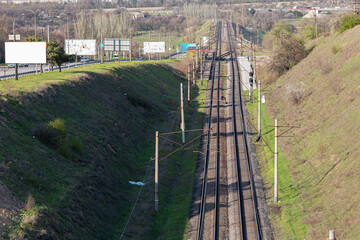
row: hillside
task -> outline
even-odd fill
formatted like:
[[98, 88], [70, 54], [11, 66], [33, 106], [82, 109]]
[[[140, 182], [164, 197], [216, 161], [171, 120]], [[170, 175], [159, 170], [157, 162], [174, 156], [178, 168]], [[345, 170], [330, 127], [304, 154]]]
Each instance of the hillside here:
[[[283, 152], [287, 171], [291, 173], [293, 185], [280, 185], [280, 200], [285, 203], [276, 205], [279, 209], [277, 215], [280, 220], [289, 214], [288, 209], [295, 206], [308, 229], [307, 234], [303, 235], [291, 226], [283, 227], [291, 223], [279, 220], [277, 239], [325, 239], [328, 235], [328, 230], [335, 229], [337, 239], [358, 239], [360, 231], [360, 193], [358, 189], [360, 178], [358, 170], [360, 151], [360, 50], [360, 26], [340, 34], [334, 35], [321, 39], [319, 45], [303, 60], [274, 84], [270, 93], [265, 93], [267, 97], [267, 108], [272, 120], [277, 116], [280, 125], [301, 126], [292, 130], [295, 134], [295, 138], [280, 138], [280, 146]], [[298, 194], [290, 196], [285, 194], [289, 188], [295, 188]], [[285, 173], [280, 171], [279, 179], [286, 178]], [[297, 199], [289, 204], [285, 204], [291, 198]], [[272, 188], [272, 179], [268, 178], [270, 182], [268, 186]], [[286, 234], [284, 229], [290, 229]], [[287, 130], [283, 128], [280, 132]]]
[[[1, 238], [26, 239], [119, 239], [140, 187], [129, 184], [128, 181], [142, 181], [154, 150], [154, 134], [156, 130], [164, 131], [172, 128], [178, 104], [179, 84], [183, 79], [172, 67], [172, 61], [163, 61], [158, 63], [151, 62], [118, 64], [114, 63], [82, 67], [60, 73], [55, 72], [23, 77], [19, 81], [9, 80], [0, 82], [1, 99], [0, 104], [0, 134], [1, 138], [0, 173], [0, 190], [1, 200], [0, 225]], [[161, 185], [162, 193], [173, 199], [163, 203], [164, 208], [178, 200], [172, 195], [173, 191], [180, 196], [187, 194], [182, 200], [186, 206], [184, 210], [181, 203], [177, 209], [164, 213], [154, 223], [152, 193], [150, 189], [151, 198], [145, 195], [146, 202], [140, 202], [147, 213], [135, 218], [145, 220], [148, 226], [135, 233], [142, 239], [152, 239], [154, 234], [163, 234], [165, 230], [157, 230], [157, 224], [172, 221], [177, 224], [177, 230], [171, 233], [181, 235], [184, 228], [191, 199], [193, 172], [195, 168], [196, 154], [191, 153], [186, 160], [187, 166], [179, 166], [170, 161], [165, 166], [173, 173], [161, 173], [170, 181]], [[179, 188], [188, 186], [179, 179], [179, 175], [188, 177], [189, 186], [179, 194]], [[171, 187], [167, 186], [175, 180], [179, 186]], [[185, 213], [185, 218], [176, 216], [179, 211]], [[192, 119], [198, 119], [193, 108]], [[178, 219], [172, 219], [169, 213]], [[11, 221], [13, 226], [9, 228]]]

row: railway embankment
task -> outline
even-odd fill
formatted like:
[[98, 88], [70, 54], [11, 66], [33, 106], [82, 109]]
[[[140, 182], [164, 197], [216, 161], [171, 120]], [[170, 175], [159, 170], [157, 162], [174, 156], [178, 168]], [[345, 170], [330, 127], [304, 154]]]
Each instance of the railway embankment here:
[[[127, 239], [154, 239], [161, 236], [172, 239], [183, 234], [189, 212], [197, 153], [190, 150], [181, 152], [160, 163], [160, 211], [155, 216], [153, 197], [153, 165], [155, 131], [166, 132], [178, 130], [179, 84], [184, 81], [184, 75], [173, 68], [177, 61], [148, 62], [114, 63], [82, 67], [74, 69], [22, 77], [17, 81], [11, 79], [0, 82], [0, 134], [1, 138], [0, 173], [0, 239], [119, 239], [122, 234]], [[186, 111], [187, 128], [200, 128], [203, 116], [199, 108], [198, 101], [194, 101]], [[161, 145], [161, 155], [165, 155], [175, 147], [170, 142]], [[130, 181], [146, 183], [139, 196], [138, 193], [141, 186], [129, 184]], [[129, 218], [138, 195], [139, 200], [131, 218]], [[196, 86], [191, 92], [194, 96], [201, 90]]]
[[[328, 235], [329, 230], [335, 230], [337, 239], [358, 239], [360, 230], [360, 219], [357, 213], [360, 211], [360, 193], [357, 189], [360, 179], [357, 171], [360, 152], [360, 79], [360, 25], [341, 34], [335, 34], [318, 39], [316, 45], [309, 55], [289, 71], [275, 81], [265, 83], [266, 91], [262, 93], [266, 98], [266, 103], [262, 105], [262, 134], [272, 150], [262, 141], [256, 143], [257, 155], [263, 178], [273, 227], [275, 231], [275, 239], [325, 239]], [[274, 181], [274, 133], [273, 126], [276, 117], [280, 126], [296, 126], [279, 139], [280, 150], [279, 161], [279, 203], [274, 203], [273, 187]], [[257, 126], [257, 100], [253, 104], [247, 103], [252, 122]], [[280, 128], [280, 134], [289, 128]], [[258, 76], [264, 78], [265, 70]], [[257, 98], [257, 89], [253, 93]]]

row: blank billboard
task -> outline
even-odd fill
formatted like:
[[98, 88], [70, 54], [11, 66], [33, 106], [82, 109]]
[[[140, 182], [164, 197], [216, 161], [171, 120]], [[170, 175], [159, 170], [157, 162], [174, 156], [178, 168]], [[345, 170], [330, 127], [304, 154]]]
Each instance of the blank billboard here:
[[66, 39], [65, 42], [65, 52], [70, 55], [87, 56], [92, 55], [96, 55], [96, 39]]
[[5, 42], [5, 62], [8, 63], [46, 63], [46, 42]]
[[165, 51], [165, 42], [144, 42], [144, 54], [149, 53], [164, 53]]

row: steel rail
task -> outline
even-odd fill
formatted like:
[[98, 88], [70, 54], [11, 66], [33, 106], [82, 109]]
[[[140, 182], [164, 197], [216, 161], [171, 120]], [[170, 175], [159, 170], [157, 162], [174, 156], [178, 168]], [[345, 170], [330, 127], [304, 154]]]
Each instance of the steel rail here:
[[220, 83], [221, 75], [220, 77], [221, 67], [221, 61], [218, 56], [221, 56], [221, 33], [222, 29], [220, 26], [218, 34], [219, 44], [217, 60], [218, 62], [218, 67], [217, 78], [218, 76], [217, 85], [217, 136], [216, 149], [217, 147], [216, 156], [216, 173], [215, 180], [216, 178], [215, 189], [215, 204], [214, 209], [215, 207], [214, 222], [214, 235], [213, 240], [217, 240], [219, 236], [219, 198], [220, 166], [220, 113]]
[[[197, 230], [197, 240], [201, 240], [202, 238], [203, 232], [206, 201], [207, 185], [207, 180], [209, 162], [210, 150], [210, 140], [211, 134], [209, 131], [207, 134], [205, 149], [204, 166], [203, 180], [202, 183], [201, 196], [199, 212], [199, 216]], [[211, 64], [209, 77], [209, 81], [212, 81], [211, 91], [210, 96], [210, 100], [209, 115], [207, 124], [207, 128], [210, 129], [211, 127], [212, 119], [213, 99], [214, 93], [215, 71], [215, 62], [218, 49], [219, 45], [220, 38], [219, 37], [216, 43], [216, 50], [213, 56]], [[216, 31], [216, 35], [217, 33], [218, 35], [220, 26], [218, 23]]]
[[241, 240], [247, 239], [246, 238], [246, 233], [245, 235], [246, 227], [246, 223], [247, 222], [243, 221], [243, 216], [245, 211], [244, 209], [244, 205], [242, 204], [243, 200], [243, 193], [241, 187], [241, 174], [240, 165], [239, 152], [239, 148], [237, 134], [236, 112], [236, 107], [235, 109], [236, 104], [235, 97], [235, 74], [234, 69], [233, 56], [232, 52], [233, 52], [232, 46], [230, 42], [230, 38], [229, 29], [228, 27], [228, 32], [229, 50], [231, 53], [230, 58], [231, 56], [231, 60], [232, 82], [232, 108], [233, 120], [232, 125], [233, 123], [234, 141], [234, 145], [235, 155], [237, 174], [238, 187], [239, 201], [238, 200], [239, 208], [240, 228]]
[[[260, 220], [258, 207], [257, 196], [255, 187], [251, 161], [250, 160], [249, 152], [247, 138], [247, 133], [245, 127], [246, 127], [245, 123], [243, 106], [241, 86], [240, 82], [238, 80], [239, 102], [240, 111], [241, 119], [241, 123], [243, 127], [243, 139], [247, 163], [248, 167], [248, 171], [250, 182], [251, 191], [254, 209], [254, 213], [257, 231], [257, 239], [262, 240], [262, 233], [261, 224]], [[233, 82], [233, 107], [234, 121], [233, 123], [235, 128], [234, 130], [235, 134], [237, 131], [236, 127], [235, 114], [235, 71], [240, 81], [239, 65], [238, 63], [236, 51], [234, 50], [233, 41], [231, 34], [230, 28], [228, 28], [229, 47], [232, 53], [231, 54], [232, 61], [231, 62], [232, 66]], [[242, 220], [244, 207], [243, 203], [239, 203], [241, 204], [240, 210], [241, 226], [242, 239], [247, 239], [246, 230], [246, 223]], [[239, 166], [240, 162], [237, 156], [237, 162], [239, 187], [239, 191], [240, 199], [243, 201], [242, 193], [240, 183], [241, 185], [241, 181], [240, 168]], [[238, 153], [237, 137], [235, 137], [235, 144], [236, 142], [235, 148]], [[235, 61], [236, 72], [234, 68], [234, 63]]]

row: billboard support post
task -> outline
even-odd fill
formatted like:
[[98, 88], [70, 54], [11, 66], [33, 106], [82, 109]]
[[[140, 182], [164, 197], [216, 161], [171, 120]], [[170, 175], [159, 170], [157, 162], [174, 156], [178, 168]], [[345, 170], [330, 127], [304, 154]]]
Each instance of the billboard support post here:
[[15, 80], [18, 80], [18, 64], [15, 64]]

